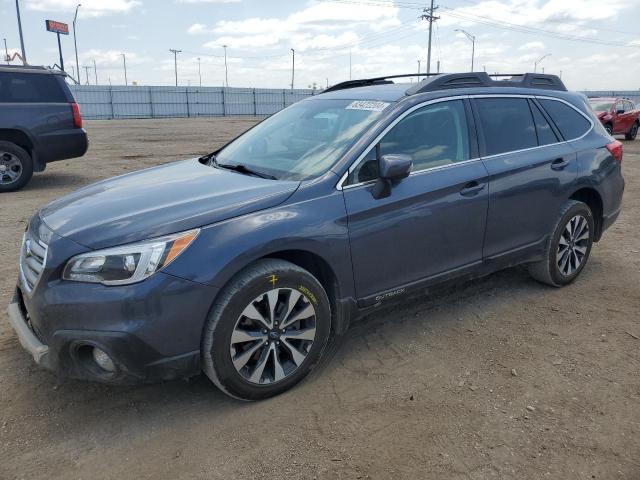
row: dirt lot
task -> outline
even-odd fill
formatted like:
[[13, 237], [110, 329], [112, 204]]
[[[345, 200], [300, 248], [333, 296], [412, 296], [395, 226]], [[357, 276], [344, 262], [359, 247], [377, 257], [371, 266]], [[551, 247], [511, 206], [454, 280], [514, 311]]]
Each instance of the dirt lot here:
[[[0, 315], [0, 479], [203, 478], [298, 478], [555, 479], [640, 479], [640, 220], [640, 141], [625, 143], [624, 169], [627, 182], [623, 214], [593, 251], [588, 265], [578, 282], [561, 290], [539, 286], [519, 267], [429, 298], [415, 299], [399, 307], [378, 312], [351, 329], [322, 368], [296, 389], [270, 401], [246, 405], [226, 398], [204, 378], [141, 387], [119, 388], [76, 382], [63, 382], [34, 366], [30, 357], [20, 348], [3, 311]], [[2, 195], [0, 206], [0, 304], [7, 305], [17, 274], [17, 254], [24, 225], [36, 208], [85, 184], [124, 172], [207, 152], [253, 123], [251, 119], [87, 122], [92, 145], [86, 158], [53, 164], [21, 193]]]

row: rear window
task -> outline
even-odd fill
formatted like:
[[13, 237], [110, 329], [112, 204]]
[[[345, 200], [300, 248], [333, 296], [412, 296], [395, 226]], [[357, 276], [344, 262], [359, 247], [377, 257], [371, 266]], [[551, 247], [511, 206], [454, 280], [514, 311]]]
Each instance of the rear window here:
[[541, 99], [540, 103], [550, 116], [558, 128], [565, 140], [570, 140], [578, 138], [585, 134], [591, 127], [591, 123], [583, 116], [574, 109], [566, 104], [559, 101], [551, 100], [545, 100]]
[[0, 103], [67, 103], [68, 101], [64, 92], [55, 75], [45, 74], [15, 73], [11, 72], [0, 72]]
[[486, 155], [493, 155], [530, 148], [538, 146], [536, 130], [527, 99], [521, 98], [487, 98], [476, 100], [479, 115], [486, 145]]

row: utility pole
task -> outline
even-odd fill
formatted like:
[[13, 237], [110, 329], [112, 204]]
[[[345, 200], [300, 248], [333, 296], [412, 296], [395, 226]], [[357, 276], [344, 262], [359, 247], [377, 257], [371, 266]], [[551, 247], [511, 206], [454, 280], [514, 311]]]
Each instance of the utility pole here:
[[421, 70], [421, 61], [419, 60], [417, 60], [418, 68], [418, 74], [420, 74]]
[[549, 53], [544, 55], [534, 62], [534, 73], [537, 72], [537, 67], [542, 61], [543, 60], [548, 57], [551, 56], [551, 53]]
[[199, 84], [200, 87], [202, 87], [202, 83], [201, 68], [201, 58], [199, 57], [197, 58], [198, 64]]
[[177, 54], [182, 52], [181, 50], [171, 49], [168, 50], [172, 53], [173, 53], [174, 57], [175, 80], [175, 82], [176, 87], [178, 86], [178, 82], [177, 63]]
[[5, 37], [3, 40], [4, 41], [5, 53], [5, 58], [7, 65], [9, 65], [10, 59], [10, 57], [8, 52], [7, 41]]
[[125, 82], [125, 86], [129, 85], [128, 84], [127, 75], [126, 58], [126, 54], [125, 53], [121, 53], [121, 55], [123, 58], [124, 72]]
[[295, 51], [292, 47], [291, 49], [292, 55], [292, 71], [291, 90], [295, 89], [294, 88], [294, 84], [295, 66]]
[[79, 77], [80, 71], [78, 57], [77, 39], [76, 34], [76, 23], [78, 14], [78, 10], [81, 5], [82, 4], [78, 4], [76, 7], [75, 13], [73, 21], [73, 27], [74, 43], [75, 51], [76, 69], [78, 72], [78, 76], [77, 81], [79, 85], [81, 82]]
[[20, 42], [21, 46], [22, 60], [25, 65], [28, 63], [27, 60], [25, 48], [24, 43], [20, 12], [19, 0], [16, 0], [15, 5], [16, 3], [16, 10], [19, 32]]
[[437, 62], [437, 73], [440, 73], [440, 65], [441, 63], [439, 59]]
[[474, 66], [475, 46], [475, 41], [476, 37], [473, 35], [462, 29], [455, 29], [455, 31], [462, 33], [472, 42], [472, 47], [471, 66], [471, 70], [469, 71], [473, 72], [474, 70]]
[[84, 70], [85, 68], [86, 81], [86, 85], [89, 85], [89, 69], [92, 67], [88, 66], [83, 66]]
[[93, 63], [95, 79], [95, 84], [98, 85], [98, 81], [97, 72], [96, 62], [94, 58], [93, 61]]
[[349, 54], [349, 80], [353, 79], [352, 78], [352, 50], [350, 47]]
[[225, 85], [228, 89], [229, 84], [228, 83], [228, 74], [227, 55], [227, 45], [223, 45], [224, 50], [224, 54], [225, 72]]
[[434, 0], [430, 0], [430, 8], [423, 10], [424, 14], [420, 18], [429, 22], [428, 52], [427, 53], [427, 74], [431, 73], [431, 56], [432, 38], [433, 22], [439, 19], [439, 17], [435, 17], [434, 14], [438, 7], [434, 7]]

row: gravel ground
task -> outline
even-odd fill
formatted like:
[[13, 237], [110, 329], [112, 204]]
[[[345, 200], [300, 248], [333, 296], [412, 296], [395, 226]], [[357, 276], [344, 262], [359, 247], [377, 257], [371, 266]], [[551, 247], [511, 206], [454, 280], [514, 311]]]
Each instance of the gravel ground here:
[[[638, 323], [640, 304], [640, 141], [625, 142], [624, 171], [627, 183], [622, 216], [594, 249], [588, 265], [577, 282], [562, 289], [547, 288], [531, 280], [522, 268], [515, 268], [424, 298], [418, 298], [376, 313], [352, 328], [333, 348], [327, 362], [298, 388], [267, 402], [248, 404], [227, 399], [204, 378], [127, 388], [61, 380], [37, 367], [20, 347], [3, 311], [0, 315], [0, 479], [151, 478], [306, 478], [553, 479], [640, 479], [640, 327]], [[207, 152], [253, 124], [254, 119], [202, 119], [87, 122], [92, 147], [84, 158], [53, 164], [21, 192], [2, 195], [0, 222], [0, 304], [7, 305], [16, 279], [19, 242], [26, 222], [36, 208], [83, 185], [118, 174]]]

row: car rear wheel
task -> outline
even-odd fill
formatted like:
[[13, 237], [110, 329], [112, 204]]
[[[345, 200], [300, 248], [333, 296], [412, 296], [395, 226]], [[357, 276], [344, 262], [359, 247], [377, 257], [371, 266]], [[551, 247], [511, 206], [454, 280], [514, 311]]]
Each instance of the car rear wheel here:
[[544, 259], [529, 266], [529, 271], [533, 278], [543, 283], [558, 287], [566, 285], [574, 281], [587, 263], [593, 243], [594, 233], [594, 222], [591, 210], [585, 203], [571, 200], [564, 205], [547, 246]]
[[636, 137], [638, 132], [639, 126], [638, 122], [636, 121], [632, 126], [630, 130], [626, 135], [625, 133], [625, 139], [628, 140], [634, 140]]
[[243, 400], [260, 400], [282, 393], [301, 381], [319, 361], [329, 337], [331, 314], [329, 300], [321, 284], [307, 271], [291, 263], [275, 259], [265, 259], [241, 271], [221, 293], [213, 306], [204, 329], [201, 349], [203, 369], [206, 374], [222, 391], [235, 398]]
[[10, 142], [0, 141], [0, 192], [9, 192], [19, 190], [27, 184], [33, 175], [33, 163], [30, 155], [22, 148]]

